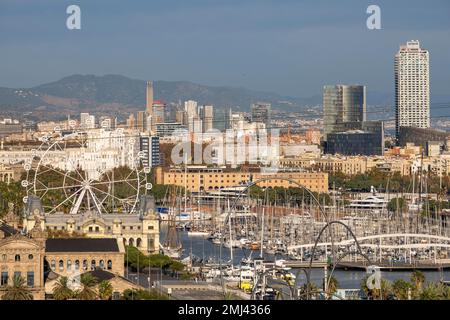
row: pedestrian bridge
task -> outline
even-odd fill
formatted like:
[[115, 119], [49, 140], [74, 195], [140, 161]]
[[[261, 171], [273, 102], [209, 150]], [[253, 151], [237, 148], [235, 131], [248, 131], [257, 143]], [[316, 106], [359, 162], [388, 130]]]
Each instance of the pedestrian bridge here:
[[[361, 248], [388, 249], [414, 249], [435, 247], [444, 248], [450, 248], [450, 237], [418, 233], [392, 233], [388, 234], [383, 234], [358, 237], [356, 239]], [[355, 241], [354, 237], [349, 239], [331, 242], [321, 242], [317, 243], [317, 247], [346, 246], [355, 245]], [[309, 243], [307, 244], [301, 244], [288, 246], [288, 252], [291, 252], [299, 250], [312, 249], [316, 243]]]

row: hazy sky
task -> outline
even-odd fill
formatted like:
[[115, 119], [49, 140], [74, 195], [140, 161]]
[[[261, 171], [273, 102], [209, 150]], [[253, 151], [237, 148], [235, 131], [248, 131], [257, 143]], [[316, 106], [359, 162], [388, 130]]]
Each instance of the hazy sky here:
[[[243, 86], [251, 89], [269, 91], [294, 96], [309, 96], [321, 93], [322, 85], [337, 83], [357, 83], [367, 85], [369, 91], [393, 92], [393, 57], [400, 44], [416, 38], [430, 51], [432, 94], [450, 94], [450, 1], [446, 0], [387, 0], [296, 1], [232, 0], [147, 0], [143, 1], [105, 0], [68, 1], [60, 0], [0, 0], [0, 86], [15, 87], [26, 87], [52, 81], [71, 74], [120, 74], [134, 78], [160, 80], [186, 80], [209, 85]], [[73, 31], [66, 29], [66, 7], [74, 3], [81, 7], [82, 29]], [[370, 30], [366, 28], [367, 8], [370, 3], [381, 6], [382, 30]]]

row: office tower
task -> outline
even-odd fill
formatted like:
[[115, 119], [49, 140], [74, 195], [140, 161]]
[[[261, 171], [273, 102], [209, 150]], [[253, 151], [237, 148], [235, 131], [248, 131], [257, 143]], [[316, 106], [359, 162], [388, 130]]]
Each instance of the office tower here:
[[181, 123], [179, 124], [186, 125], [187, 123], [187, 115], [186, 111], [182, 110], [178, 110], [176, 113], [176, 122]]
[[80, 113], [80, 127], [83, 129], [91, 129], [95, 128], [95, 116], [88, 113]]
[[165, 116], [164, 118], [165, 122], [176, 122], [176, 114], [179, 109], [179, 105], [175, 103], [170, 103], [165, 105]]
[[337, 132], [341, 132], [354, 129], [361, 129], [362, 122], [366, 120], [366, 87], [359, 85], [334, 85], [332, 86], [324, 86], [323, 97], [324, 119], [324, 139], [326, 142], [328, 133]]
[[194, 122], [197, 122], [198, 118], [198, 115], [197, 110], [198, 112], [197, 102], [192, 100], [189, 100], [184, 103], [187, 120], [188, 128], [189, 132], [193, 132], [194, 130]]
[[140, 132], [144, 132], [146, 129], [146, 112], [144, 111], [138, 111], [137, 118], [137, 128]]
[[185, 106], [185, 110], [187, 114], [188, 119], [197, 116], [197, 102], [192, 100], [188, 100], [190, 101], [185, 101], [184, 106]]
[[135, 117], [134, 114], [130, 114], [128, 118], [126, 123], [126, 127], [129, 129], [135, 129], [136, 123]]
[[395, 57], [395, 83], [396, 123], [396, 132], [397, 138], [399, 137], [400, 127], [414, 127], [426, 129], [430, 127], [430, 100], [429, 93], [430, 89], [429, 84], [429, 55], [428, 51], [420, 47], [420, 43], [416, 40], [412, 40], [401, 46]]
[[154, 97], [153, 82], [151, 81], [147, 81], [146, 88], [146, 111], [150, 116], [152, 113], [152, 109]]
[[353, 155], [362, 155], [366, 156], [377, 155], [384, 155], [384, 125], [382, 121], [366, 121], [362, 123], [360, 130], [350, 130], [343, 132], [332, 132], [328, 134], [325, 152], [330, 154]]
[[142, 135], [139, 140], [140, 150], [144, 152], [145, 156], [142, 159], [142, 163], [144, 167], [154, 167], [160, 165], [161, 159], [159, 137], [156, 136]]
[[155, 100], [157, 101], [154, 101], [152, 111], [152, 121], [153, 125], [159, 123], [164, 123], [165, 121], [165, 114], [166, 104], [159, 100]]
[[89, 129], [92, 129], [96, 127], [96, 117], [94, 115], [90, 115], [89, 118], [88, 123]]
[[271, 116], [271, 104], [269, 103], [258, 102], [251, 105], [251, 121], [254, 122], [260, 122], [265, 123], [266, 127], [266, 128], [270, 128]]
[[192, 119], [192, 124], [189, 128], [189, 131], [195, 133], [199, 134], [203, 132], [203, 121], [197, 116], [193, 118]]
[[198, 117], [194, 118], [201, 120], [202, 124], [202, 131], [205, 132], [212, 129], [213, 127], [213, 106], [211, 105], [200, 105], [202, 106], [198, 106]]
[[161, 137], [169, 137], [174, 135], [179, 131], [183, 129], [185, 130], [185, 126], [178, 122], [168, 123], [164, 123], [156, 124], [156, 136]]
[[95, 116], [90, 114], [86, 112], [82, 112], [84, 113], [80, 113], [80, 127], [83, 129], [94, 129], [95, 127]]
[[83, 129], [87, 129], [87, 125], [89, 117], [89, 113], [80, 113], [80, 127]]
[[206, 105], [204, 106], [203, 107], [203, 111], [202, 118], [201, 118], [203, 122], [203, 131], [206, 132], [209, 130], [213, 129], [214, 112], [213, 107], [212, 105]]

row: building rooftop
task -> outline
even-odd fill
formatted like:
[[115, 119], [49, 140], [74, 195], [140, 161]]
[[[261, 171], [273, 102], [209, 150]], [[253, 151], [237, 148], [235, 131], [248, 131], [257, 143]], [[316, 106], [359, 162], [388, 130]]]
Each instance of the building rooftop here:
[[6, 224], [1, 221], [0, 222], [0, 230], [4, 235], [6, 237], [14, 235], [18, 233], [19, 233], [19, 231], [15, 229], [11, 226]]
[[46, 240], [46, 252], [120, 252], [119, 247], [116, 239], [112, 238], [99, 238], [95, 239], [89, 238], [52, 238]]
[[115, 276], [116, 275], [112, 273], [99, 268], [96, 268], [92, 271], [87, 272], [92, 275], [92, 276], [96, 278], [100, 281], [105, 281], [113, 279]]

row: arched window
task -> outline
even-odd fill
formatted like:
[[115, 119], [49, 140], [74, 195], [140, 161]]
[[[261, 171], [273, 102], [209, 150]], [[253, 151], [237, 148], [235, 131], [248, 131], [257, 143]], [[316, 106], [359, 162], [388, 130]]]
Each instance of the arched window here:
[[123, 238], [123, 243], [125, 247], [126, 245], [126, 238]]
[[135, 239], [131, 238], [127, 241], [129, 242], [129, 246], [134, 246], [134, 240]]
[[15, 257], [15, 262], [20, 262], [20, 260], [21, 258], [19, 254], [16, 254]]
[[53, 272], [55, 269], [55, 260], [51, 260], [51, 262], [50, 267]]
[[79, 270], [80, 266], [80, 261], [79, 260], [75, 260], [75, 270]]
[[67, 260], [67, 271], [71, 271], [72, 267], [72, 262], [69, 258], [69, 260]]
[[99, 267], [102, 269], [104, 269], [104, 260], [100, 260], [99, 263]]
[[58, 264], [59, 266], [59, 271], [63, 271], [64, 269], [64, 261], [63, 260], [59, 260]]
[[109, 260], [107, 262], [107, 268], [108, 270], [112, 270], [112, 262], [113, 261]]
[[83, 260], [83, 270], [87, 270], [88, 268], [88, 264], [87, 260]]
[[91, 263], [91, 270], [94, 270], [96, 266], [96, 260], [92, 260]]
[[2, 256], [2, 261], [6, 261], [7, 260], [7, 256], [8, 255], [4, 254]]
[[141, 238], [138, 238], [136, 241], [136, 246], [139, 247], [141, 246], [141, 242], [142, 242]]

